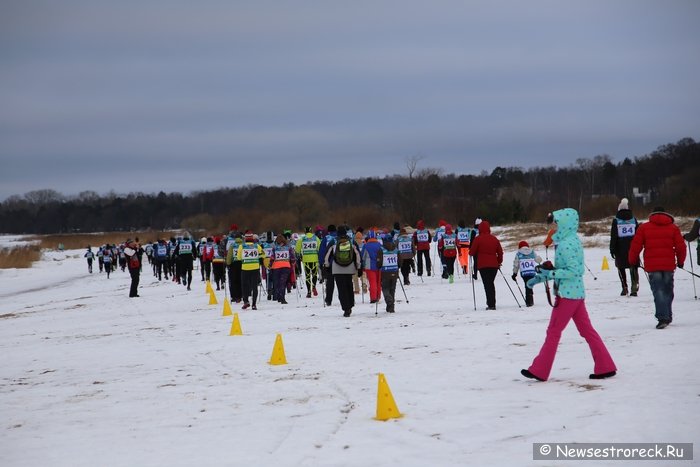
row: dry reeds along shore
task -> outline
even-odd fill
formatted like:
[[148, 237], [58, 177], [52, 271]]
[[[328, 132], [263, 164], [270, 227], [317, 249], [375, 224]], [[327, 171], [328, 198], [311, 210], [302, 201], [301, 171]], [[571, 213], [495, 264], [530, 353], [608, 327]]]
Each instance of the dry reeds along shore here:
[[8, 248], [0, 248], [0, 269], [21, 268], [30, 268], [34, 262], [41, 258], [42, 250], [57, 250], [61, 244], [65, 250], [87, 249], [89, 244], [95, 253], [100, 246], [106, 244], [119, 244], [129, 239], [139, 238], [142, 243], [155, 241], [160, 238], [168, 238], [177, 234], [172, 232], [143, 231], [145, 232], [116, 232], [89, 234], [65, 234], [30, 236], [24, 239], [31, 244]]
[[26, 245], [17, 247], [0, 249], [0, 269], [19, 268], [30, 268], [34, 262], [39, 260], [41, 257], [41, 249], [39, 245]]

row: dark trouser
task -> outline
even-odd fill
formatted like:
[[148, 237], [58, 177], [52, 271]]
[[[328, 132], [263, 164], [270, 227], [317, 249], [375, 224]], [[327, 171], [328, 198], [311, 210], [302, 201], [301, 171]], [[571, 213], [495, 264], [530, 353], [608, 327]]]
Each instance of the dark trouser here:
[[382, 291], [386, 305], [386, 312], [394, 312], [394, 309], [396, 286], [398, 278], [398, 272], [394, 272], [382, 271], [381, 274]]
[[242, 261], [233, 261], [228, 267], [229, 289], [232, 301], [239, 302], [242, 300], [243, 293], [242, 292], [242, 281], [241, 277], [242, 271]]
[[[325, 299], [327, 305], [330, 306], [332, 302], [334, 290], [334, 277], [331, 272], [331, 268], [326, 268], [324, 267], [322, 272], [324, 277], [326, 290]], [[348, 276], [351, 277], [350, 281], [352, 282], [352, 276]]]
[[410, 284], [409, 276], [411, 271], [411, 264], [413, 260], [412, 258], [407, 258], [409, 259], [405, 259], [401, 260], [401, 265], [400, 267], [401, 273], [403, 277], [403, 283], [406, 285]]
[[129, 272], [131, 276], [131, 284], [129, 297], [135, 297], [139, 295], [137, 289], [139, 284], [140, 272], [140, 268], [129, 268]]
[[446, 265], [446, 259], [444, 256], [444, 249], [439, 249], [438, 247], [438, 255], [440, 259], [441, 263], [441, 276], [444, 280], [448, 278], [448, 273]]
[[422, 277], [423, 271], [423, 257], [425, 257], [425, 261], [427, 274], [429, 277], [431, 274], [431, 268], [430, 251], [426, 249], [427, 250], [417, 250], [418, 266], [417, 275]]
[[102, 257], [99, 257], [98, 259], [99, 271], [102, 272], [104, 267], [104, 262]]
[[492, 308], [496, 308], [496, 295], [494, 282], [499, 268], [480, 268], [479, 272], [481, 276], [486, 296], [487, 307]]
[[181, 274], [182, 282], [190, 287], [192, 281], [193, 261], [195, 260], [190, 256], [184, 256], [180, 258]]
[[[525, 300], [526, 306], [533, 306], [534, 304], [534, 296], [533, 289], [529, 288], [530, 287], [525, 286]], [[522, 276], [523, 281], [527, 284], [527, 281], [535, 277], [535, 275], [533, 274], [531, 275]]]
[[457, 257], [444, 257], [444, 262], [445, 266], [446, 274], [442, 274], [444, 278], [448, 278], [450, 276], [454, 275], [454, 266], [456, 258]]
[[93, 260], [92, 258], [88, 258], [87, 260], [89, 273], [93, 273], [92, 272], [93, 267], [92, 269]]
[[655, 316], [660, 322], [663, 321], [668, 323], [672, 322], [672, 302], [674, 298], [674, 271], [656, 271], [648, 273], [650, 285], [654, 299], [655, 307], [656, 311]]
[[206, 261], [203, 263], [204, 267], [204, 275], [206, 280], [209, 281], [210, 281], [211, 277], [211, 272], [212, 264], [210, 261]]
[[291, 268], [280, 268], [270, 270], [274, 284], [273, 299], [277, 301], [282, 301], [285, 299], [286, 285], [289, 278], [291, 274]]
[[334, 278], [337, 288], [339, 301], [344, 312], [351, 311], [355, 303], [354, 298], [353, 281], [352, 283], [353, 274], [335, 274], [329, 282], [331, 282]]
[[199, 261], [200, 265], [200, 269], [202, 281], [205, 281], [205, 269], [204, 262], [202, 258], [200, 258]]
[[[630, 289], [633, 294], [637, 293], [639, 286], [639, 278], [638, 267], [631, 266], [630, 269], [631, 289]], [[628, 291], [628, 284], [626, 274], [626, 268], [618, 268], [618, 273], [621, 283], [624, 295], [626, 295]]]
[[225, 287], [224, 280], [224, 262], [222, 261], [220, 262], [213, 262], [212, 267], [213, 274], [216, 285], [218, 291], [220, 286], [220, 285]]
[[163, 272], [165, 275], [165, 279], [168, 280], [168, 260], [166, 259], [156, 259], [157, 276], [159, 281], [163, 279], [162, 278]]
[[259, 268], [254, 270], [241, 270], [241, 282], [242, 294], [244, 303], [249, 304], [249, 298], [252, 294], [252, 305], [255, 306], [257, 302], [258, 292], [258, 286], [260, 282], [260, 272]]
[[110, 262], [104, 262], [105, 273], [106, 272], [107, 274], [108, 279], [112, 270], [112, 263]]
[[312, 288], [315, 288], [318, 278], [318, 262], [305, 262], [303, 263], [307, 292], [311, 292]]

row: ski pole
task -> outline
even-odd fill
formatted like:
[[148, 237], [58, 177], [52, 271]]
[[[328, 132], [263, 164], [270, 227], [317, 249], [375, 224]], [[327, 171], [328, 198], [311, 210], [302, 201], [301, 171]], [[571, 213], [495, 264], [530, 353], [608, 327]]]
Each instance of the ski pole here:
[[591, 274], [594, 278], [594, 280], [597, 280], [597, 277], [595, 275], [590, 269], [584, 261], [584, 264], [586, 268]]
[[687, 273], [692, 275], [692, 276], [700, 278], [700, 275], [697, 274], [693, 272], [687, 270], [681, 267], [678, 268], [680, 269]]
[[501, 269], [499, 268], [498, 270], [506, 283], [519, 308], [523, 308], [522, 307], [517, 299], [517, 298], [512, 289]]
[[688, 252], [691, 269], [691, 273], [693, 277], [694, 297], [696, 301], [698, 299], [697, 294], [695, 282], [695, 276], [692, 256], [691, 249], [690, 241], [687, 241], [688, 245]]
[[[322, 283], [321, 285], [322, 291], [323, 306], [325, 309], [326, 305], [325, 292], [327, 283]], [[325, 280], [323, 281], [327, 280], [322, 276], [325, 276], [325, 267], [321, 269], [321, 274], [322, 274], [321, 278]]]
[[402, 280], [399, 277], [399, 283], [401, 286], [407, 304], [410, 303], [407, 297]]
[[521, 288], [520, 288], [519, 284], [516, 279], [516, 285], [525, 303], [527, 301], [523, 293]]
[[[475, 282], [473, 277], [473, 273], [469, 275], [472, 277], [471, 283], [472, 285], [472, 292], [474, 305], [474, 309], [476, 312], [476, 308], [475, 289]], [[474, 267], [474, 265], [472, 261], [472, 270]]]

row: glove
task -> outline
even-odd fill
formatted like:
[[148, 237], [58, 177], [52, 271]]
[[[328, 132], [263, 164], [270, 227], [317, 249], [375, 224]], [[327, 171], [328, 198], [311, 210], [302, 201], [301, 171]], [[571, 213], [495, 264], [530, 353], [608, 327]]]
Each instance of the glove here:
[[516, 281], [517, 282], [516, 276], [517, 278], [517, 273], [513, 273], [511, 277], [513, 281]]
[[363, 270], [361, 269], [359, 269], [357, 273], [358, 277], [362, 277], [363, 274]]
[[613, 259], [617, 258], [616, 257], [615, 253], [611, 251], [610, 254], [611, 258]]
[[544, 271], [549, 271], [554, 269], [554, 267], [552, 263], [548, 260], [539, 265], [536, 266], [536, 272], [540, 273]]
[[539, 274], [537, 274], [537, 275], [526, 282], [526, 286], [531, 289], [537, 284], [545, 281], [546, 280], [543, 275]]
[[677, 265], [678, 268], [683, 269], [684, 264], [679, 262]]

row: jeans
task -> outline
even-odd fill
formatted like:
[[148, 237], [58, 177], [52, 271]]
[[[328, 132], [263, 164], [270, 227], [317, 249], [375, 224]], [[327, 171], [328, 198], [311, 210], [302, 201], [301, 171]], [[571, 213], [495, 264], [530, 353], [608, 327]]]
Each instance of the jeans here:
[[656, 271], [654, 272], [648, 272], [649, 280], [654, 299], [656, 311], [655, 316], [659, 321], [664, 321], [668, 323], [672, 322], [672, 303], [674, 296], [673, 283], [674, 271]]

